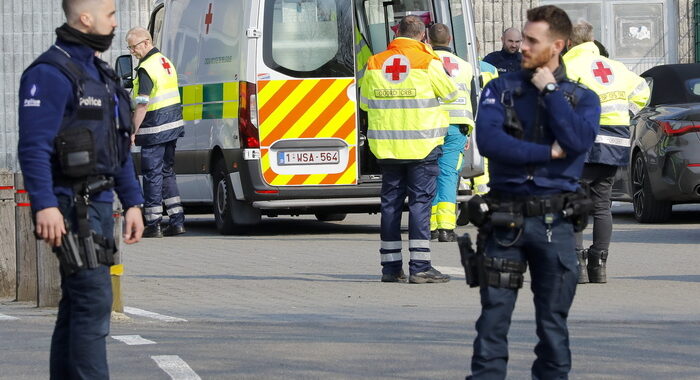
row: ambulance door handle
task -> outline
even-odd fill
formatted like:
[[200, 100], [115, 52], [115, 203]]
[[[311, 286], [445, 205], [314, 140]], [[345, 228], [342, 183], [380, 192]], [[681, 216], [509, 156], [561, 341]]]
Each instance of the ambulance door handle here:
[[246, 36], [249, 38], [260, 38], [262, 35], [261, 31], [259, 29], [255, 28], [248, 28], [246, 31]]

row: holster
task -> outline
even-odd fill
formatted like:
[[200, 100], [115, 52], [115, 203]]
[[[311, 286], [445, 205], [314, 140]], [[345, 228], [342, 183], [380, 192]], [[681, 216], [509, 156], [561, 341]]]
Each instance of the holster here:
[[458, 244], [460, 252], [460, 257], [463, 268], [464, 266], [466, 281], [467, 285], [472, 288], [480, 285], [479, 271], [481, 267], [480, 262], [480, 255], [473, 249], [471, 240], [469, 234], [466, 233], [458, 238]]
[[93, 232], [88, 238], [81, 238], [75, 233], [69, 232], [62, 236], [62, 246], [55, 250], [61, 267], [65, 274], [69, 276], [83, 269], [96, 269], [100, 264], [108, 266], [114, 265], [114, 255], [116, 252], [114, 239], [104, 237]]
[[587, 226], [590, 212], [593, 210], [593, 202], [590, 198], [589, 194], [589, 190], [587, 186], [582, 186], [578, 191], [567, 195], [562, 212], [563, 216], [567, 218], [572, 224], [575, 232], [582, 232]]

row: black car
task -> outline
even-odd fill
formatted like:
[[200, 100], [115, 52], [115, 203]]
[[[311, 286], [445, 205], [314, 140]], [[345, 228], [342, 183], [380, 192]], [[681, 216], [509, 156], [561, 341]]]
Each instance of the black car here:
[[613, 189], [613, 199], [633, 202], [635, 219], [643, 223], [665, 222], [670, 217], [673, 204], [700, 203], [700, 64], [672, 64], [656, 66], [641, 74], [647, 81], [651, 89], [651, 96], [649, 104], [631, 120], [631, 150], [629, 166], [618, 171], [617, 180]]

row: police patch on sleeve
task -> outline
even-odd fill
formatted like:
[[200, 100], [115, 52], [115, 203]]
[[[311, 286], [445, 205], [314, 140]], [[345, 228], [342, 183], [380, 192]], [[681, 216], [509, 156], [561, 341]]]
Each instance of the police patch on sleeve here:
[[481, 103], [487, 105], [495, 104], [496, 100], [495, 94], [494, 94], [488, 87], [482, 95], [482, 98]]
[[41, 100], [37, 99], [34, 98], [38, 90], [36, 84], [33, 84], [29, 92], [30, 97], [23, 100], [23, 107], [40, 107], [41, 105]]

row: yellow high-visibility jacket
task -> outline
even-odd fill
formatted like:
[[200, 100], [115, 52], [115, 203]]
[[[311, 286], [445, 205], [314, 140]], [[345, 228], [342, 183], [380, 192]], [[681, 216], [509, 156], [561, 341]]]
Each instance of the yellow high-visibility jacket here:
[[620, 166], [628, 165], [631, 145], [630, 136], [630, 113], [634, 114], [640, 111], [648, 102], [650, 95], [650, 91], [646, 80], [627, 69], [623, 63], [601, 56], [598, 47], [592, 42], [586, 42], [570, 49], [563, 57], [567, 75], [571, 80], [579, 82], [591, 89], [599, 96], [601, 104], [600, 129], [593, 146], [588, 153], [586, 162]]
[[[153, 82], [153, 87], [150, 94], [145, 117], [136, 134], [136, 145], [143, 146], [164, 143], [178, 138], [184, 134], [181, 101], [178, 87], [177, 74], [175, 68], [171, 61], [157, 50], [138, 65], [137, 70], [144, 69]], [[139, 80], [137, 75], [133, 85], [132, 97], [136, 98], [139, 94]]]
[[448, 112], [450, 124], [461, 125], [468, 125], [470, 133], [474, 127], [474, 123], [471, 100], [471, 84], [473, 77], [473, 70], [472, 65], [451, 52], [436, 48], [435, 51], [441, 59], [446, 72], [450, 75], [458, 89], [457, 99], [450, 103], [441, 102], [442, 108]]
[[446, 102], [450, 102], [457, 98], [457, 87], [445, 71], [438, 55], [428, 46], [416, 40], [399, 37], [390, 43], [387, 50], [370, 58], [362, 83], [360, 101], [361, 108], [368, 112], [368, 138], [370, 149], [378, 159], [423, 159], [436, 147], [442, 144], [449, 124], [447, 113], [441, 107], [437, 97], [442, 98]]

